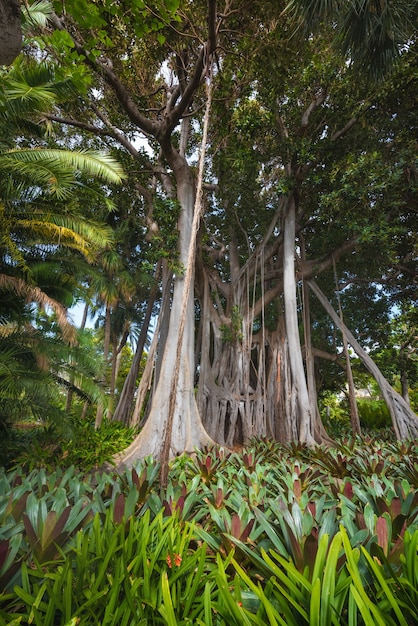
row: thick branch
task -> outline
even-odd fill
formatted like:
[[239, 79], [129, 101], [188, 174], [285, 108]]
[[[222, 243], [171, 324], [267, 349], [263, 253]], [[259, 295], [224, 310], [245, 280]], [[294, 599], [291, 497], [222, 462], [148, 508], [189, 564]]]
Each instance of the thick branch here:
[[180, 100], [171, 112], [164, 127], [164, 135], [168, 135], [171, 131], [178, 123], [191, 104], [196, 90], [199, 86], [206, 75], [209, 65], [209, 61], [216, 48], [216, 0], [208, 0], [208, 36], [206, 44], [202, 47], [199, 53], [194, 70], [190, 78], [188, 83], [183, 92]]
[[319, 93], [316, 98], [312, 101], [304, 112], [301, 119], [301, 127], [306, 128], [309, 122], [310, 116], [314, 110], [324, 102], [325, 97], [325, 93]]
[[334, 132], [331, 136], [331, 141], [335, 141], [338, 139], [351, 129], [352, 126], [358, 121], [358, 117], [353, 117], [346, 123], [344, 127], [343, 127], [339, 130]]
[[[116, 94], [119, 102], [132, 122], [145, 132], [155, 137], [159, 131], [160, 125], [145, 117], [140, 111], [131, 97], [127, 88], [112, 70], [109, 64], [104, 63], [98, 59], [92, 59], [89, 52], [72, 36], [75, 50], [86, 59], [85, 61], [93, 71], [103, 76], [103, 77]], [[59, 18], [56, 14], [52, 14], [51, 21], [57, 30], [67, 31], [64, 21]]]
[[82, 129], [92, 133], [97, 136], [110, 137], [119, 142], [130, 154], [136, 158], [139, 154], [131, 142], [123, 135], [111, 127], [108, 129], [99, 127], [89, 123], [76, 120], [72, 118], [65, 118], [52, 114], [47, 113], [43, 115], [48, 120], [57, 122], [57, 123]]

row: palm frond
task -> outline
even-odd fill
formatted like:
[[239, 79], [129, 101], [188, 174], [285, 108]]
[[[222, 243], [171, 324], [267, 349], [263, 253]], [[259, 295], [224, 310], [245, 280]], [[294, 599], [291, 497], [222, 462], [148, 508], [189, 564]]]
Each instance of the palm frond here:
[[391, 69], [411, 35], [416, 30], [417, 8], [417, 0], [390, 1], [382, 2], [378, 0], [290, 0], [285, 10], [305, 36], [314, 31], [322, 24], [327, 23], [334, 28], [336, 44], [358, 70], [377, 80], [383, 78]]
[[56, 72], [56, 66], [23, 57], [15, 62], [8, 72], [0, 77], [0, 84], [2, 88], [0, 99], [4, 113], [10, 118], [21, 116], [32, 116], [37, 113], [43, 113], [53, 103], [62, 101], [77, 95], [78, 91], [71, 76], [57, 77]]
[[407, 2], [382, 2], [374, 0], [359, 2], [349, 2], [344, 18], [341, 22], [341, 37], [343, 53], [350, 57], [354, 64], [366, 71], [376, 79], [383, 77], [399, 57], [401, 46], [406, 42], [408, 29], [412, 28], [410, 9]]
[[11, 291], [23, 298], [28, 302], [34, 302], [45, 307], [49, 307], [53, 310], [57, 317], [57, 321], [62, 331], [64, 339], [69, 343], [75, 340], [76, 329], [71, 324], [68, 319], [66, 310], [63, 306], [43, 292], [40, 288], [29, 284], [20, 278], [1, 273], [0, 276], [0, 289]]
[[110, 244], [112, 240], [112, 235], [110, 230], [107, 226], [101, 227], [87, 222], [83, 223], [81, 219], [72, 218], [68, 216], [53, 215], [51, 216], [45, 216], [45, 220], [39, 219], [40, 217], [18, 220], [15, 225], [28, 231], [28, 241], [31, 241], [30, 233], [32, 236], [32, 243], [44, 243], [52, 247], [58, 245], [62, 245], [76, 250], [81, 253], [84, 257], [90, 261], [94, 261], [97, 250]]
[[76, 151], [52, 149], [34, 148], [30, 149], [16, 149], [10, 150], [0, 155], [0, 170], [12, 173], [16, 176], [23, 176], [30, 180], [32, 184], [48, 187], [50, 193], [58, 198], [65, 198], [76, 183], [76, 173], [79, 172], [99, 178], [105, 182], [118, 183], [124, 178], [124, 173], [119, 163], [109, 155], [93, 151]]
[[28, 107], [32, 107], [37, 110], [50, 106], [55, 102], [55, 95], [52, 86], [38, 85], [34, 86], [16, 78], [14, 79], [9, 79], [4, 90], [4, 96], [8, 101], [9, 112], [16, 116], [24, 110], [28, 111]]
[[330, 17], [338, 14], [341, 8], [342, 3], [338, 0], [313, 0], [309, 1], [301, 0], [290, 0], [286, 6], [284, 13], [288, 14], [302, 31], [304, 35], [309, 35], [311, 31], [316, 29], [319, 24]]
[[49, 19], [53, 13], [53, 5], [47, 0], [38, 0], [30, 5], [26, 4], [22, 9], [23, 19], [23, 30], [26, 31], [30, 28], [36, 27], [37, 28], [44, 28], [47, 24]]

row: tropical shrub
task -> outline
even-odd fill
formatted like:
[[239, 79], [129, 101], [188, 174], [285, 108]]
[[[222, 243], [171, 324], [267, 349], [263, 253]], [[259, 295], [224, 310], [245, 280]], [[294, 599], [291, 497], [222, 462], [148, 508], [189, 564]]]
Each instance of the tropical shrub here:
[[135, 430], [124, 426], [118, 422], [103, 421], [100, 429], [95, 429], [94, 420], [71, 416], [59, 423], [38, 424], [33, 428], [20, 430], [20, 438], [11, 436], [9, 455], [4, 460], [8, 466], [20, 466], [27, 471], [42, 467], [52, 471], [57, 467], [65, 468], [74, 465], [81, 471], [86, 472], [101, 466], [106, 462], [110, 462], [115, 454], [129, 445], [135, 436]]
[[51, 471], [40, 469], [25, 473], [21, 467], [0, 476], [0, 624], [38, 624], [44, 626], [87, 624], [184, 624], [217, 625], [246, 624], [394, 625], [411, 626], [417, 623], [418, 555], [418, 450], [416, 442], [390, 443], [373, 440], [347, 439], [331, 449], [320, 447], [311, 449], [298, 445], [283, 446], [271, 441], [252, 441], [239, 453], [213, 447], [172, 461], [167, 489], [159, 485], [159, 465], [149, 458], [124, 474], [98, 473], [82, 474], [73, 467]]

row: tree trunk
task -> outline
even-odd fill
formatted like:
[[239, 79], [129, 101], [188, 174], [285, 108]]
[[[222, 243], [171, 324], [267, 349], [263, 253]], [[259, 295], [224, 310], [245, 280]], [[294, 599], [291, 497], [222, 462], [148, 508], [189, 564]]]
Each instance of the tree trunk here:
[[311, 411], [315, 419], [314, 423], [313, 434], [315, 441], [319, 444], [326, 443], [334, 443], [328, 435], [323, 424], [319, 410], [317, 396], [317, 389], [315, 373], [315, 362], [311, 334], [311, 323], [310, 308], [309, 289], [305, 279], [303, 282], [303, 314], [304, 334], [305, 354], [306, 374]]
[[395, 391], [387, 381], [377, 366], [368, 354], [359, 344], [352, 334], [341, 320], [334, 309], [318, 286], [313, 282], [309, 280], [309, 286], [321, 304], [340, 330], [344, 330], [348, 341], [365, 366], [375, 379], [379, 386], [383, 397], [388, 407], [392, 420], [393, 427], [396, 435], [399, 440], [414, 438], [418, 437], [418, 417], [411, 409], [402, 396]]
[[136, 387], [136, 383], [148, 333], [149, 326], [155, 301], [157, 290], [157, 283], [151, 290], [145, 315], [138, 340], [135, 352], [130, 369], [124, 383], [119, 399], [118, 403], [113, 416], [113, 421], [119, 421], [126, 425], [130, 424], [133, 407], [133, 403]]
[[335, 284], [338, 302], [338, 309], [341, 322], [341, 331], [343, 342], [343, 348], [345, 357], [347, 382], [348, 390], [349, 402], [350, 422], [353, 433], [361, 436], [361, 430], [357, 404], [355, 391], [354, 380], [352, 372], [349, 349], [346, 334], [344, 330], [343, 314], [342, 310], [337, 277], [336, 265], [334, 261], [334, 274]]
[[289, 348], [290, 367], [292, 378], [292, 383], [297, 397], [299, 413], [298, 424], [298, 441], [312, 445], [314, 441], [313, 435], [314, 417], [312, 413], [303, 362], [299, 331], [297, 309], [295, 267], [295, 247], [296, 207], [294, 195], [290, 194], [286, 205], [283, 223], [284, 247], [283, 260], [284, 298], [286, 332]]
[[115, 336], [112, 343], [111, 362], [111, 373], [109, 385], [109, 402], [107, 414], [107, 419], [112, 421], [113, 415], [116, 384], [116, 380], [118, 371], [118, 363], [121, 361], [118, 358], [118, 346], [116, 337]]
[[[108, 360], [110, 346], [111, 328], [111, 312], [110, 305], [106, 304], [105, 321], [105, 327], [104, 346], [103, 351], [104, 367], [106, 367]], [[99, 428], [102, 422], [104, 410], [103, 402], [99, 401], [96, 413], [95, 424], [95, 429]], [[102, 381], [106, 380], [105, 379], [105, 375], [103, 371]]]
[[400, 349], [400, 376], [401, 390], [401, 394], [408, 406], [410, 406], [409, 387], [409, 383], [408, 374], [406, 370], [406, 349], [403, 344]]
[[[169, 412], [170, 394], [166, 392], [171, 388], [175, 366], [184, 288], [184, 275], [175, 275], [173, 294], [167, 334], [163, 352], [157, 356], [160, 360], [158, 380], [152, 399], [150, 411], [147, 421], [142, 431], [130, 446], [116, 458], [118, 467], [132, 467], [137, 460], [152, 454], [157, 459], [161, 458], [163, 442], [165, 437]], [[204, 429], [197, 407], [194, 390], [195, 367], [194, 362], [194, 290], [190, 290], [187, 303], [185, 324], [181, 348], [181, 366], [175, 392], [175, 399], [170, 451], [170, 457], [186, 452], [192, 453], [194, 448], [214, 443]], [[172, 165], [177, 181], [177, 196], [181, 206], [179, 222], [179, 262], [186, 268], [191, 237], [195, 194], [193, 177], [187, 162], [178, 153], [172, 156]]]
[[0, 65], [10, 65], [19, 54], [22, 46], [22, 33], [20, 9], [20, 0], [0, 0]]
[[410, 405], [409, 388], [409, 383], [408, 376], [405, 370], [404, 369], [401, 373], [400, 377], [401, 387], [401, 394], [408, 406]]
[[[70, 387], [67, 392], [66, 405], [66, 413], [70, 413], [72, 407], [73, 397], [74, 393], [72, 388]], [[88, 311], [90, 306], [86, 303], [84, 307], [83, 312], [82, 319], [80, 325], [79, 330], [84, 330], [87, 322]], [[75, 379], [75, 375], [73, 372], [70, 376], [70, 383], [73, 384]], [[70, 361], [71, 363], [71, 356]]]

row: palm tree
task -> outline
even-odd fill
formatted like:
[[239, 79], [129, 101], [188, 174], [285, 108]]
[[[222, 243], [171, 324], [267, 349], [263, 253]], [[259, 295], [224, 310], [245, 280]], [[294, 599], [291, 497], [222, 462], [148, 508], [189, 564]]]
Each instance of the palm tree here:
[[[0, 290], [3, 303], [8, 302], [8, 307], [0, 307], [0, 396], [4, 404], [17, 398], [23, 399], [33, 406], [41, 406], [39, 399], [48, 386], [38, 384], [50, 380], [49, 356], [40, 359], [41, 347], [47, 348], [47, 344], [40, 338], [36, 320], [36, 312], [46, 308], [53, 311], [60, 329], [61, 338], [68, 344], [74, 340], [75, 330], [67, 319], [65, 301], [52, 297], [61, 284], [61, 297], [69, 287], [65, 285], [64, 260], [56, 252], [65, 249], [91, 263], [95, 261], [99, 252], [110, 246], [112, 239], [111, 230], [106, 226], [88, 219], [80, 212], [80, 204], [83, 200], [91, 203], [93, 182], [98, 178], [107, 183], [118, 183], [123, 176], [122, 168], [110, 156], [96, 152], [51, 149], [45, 142], [39, 146], [41, 133], [35, 115], [53, 101], [55, 87], [51, 69], [32, 62], [27, 67], [19, 63], [9, 71], [0, 73], [0, 202]], [[39, 280], [39, 264], [41, 260], [45, 274], [49, 274], [49, 280]], [[94, 192], [103, 204], [109, 203], [104, 193]], [[31, 387], [38, 393], [28, 393], [32, 379], [39, 382]], [[63, 84], [57, 83], [58, 91], [65, 92]], [[61, 377], [56, 369], [53, 380]], [[42, 288], [42, 283], [49, 286], [47, 290]]]
[[360, 71], [365, 73], [375, 81], [386, 75], [416, 31], [418, 12], [418, 0], [400, 0], [394, 1], [382, 0], [290, 0], [286, 10], [293, 14], [300, 28], [307, 34], [329, 23], [335, 33], [335, 42], [338, 47]]

